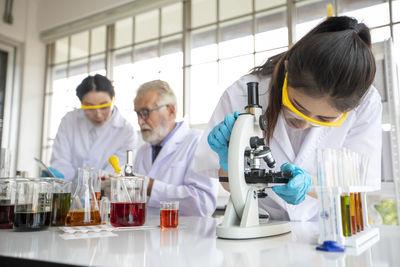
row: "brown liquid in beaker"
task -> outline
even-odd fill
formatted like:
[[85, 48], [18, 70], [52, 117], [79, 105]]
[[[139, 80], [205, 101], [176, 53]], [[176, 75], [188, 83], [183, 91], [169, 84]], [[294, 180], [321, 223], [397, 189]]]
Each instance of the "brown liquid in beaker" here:
[[96, 225], [100, 225], [101, 223], [101, 219], [100, 215], [99, 210], [91, 210], [90, 212], [82, 210], [77, 210], [73, 211], [70, 211], [69, 215], [70, 219], [70, 225], [73, 226], [83, 226]]

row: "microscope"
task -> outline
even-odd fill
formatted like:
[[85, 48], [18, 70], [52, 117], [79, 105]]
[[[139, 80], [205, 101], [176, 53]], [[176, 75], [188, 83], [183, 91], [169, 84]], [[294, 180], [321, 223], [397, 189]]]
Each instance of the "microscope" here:
[[258, 82], [247, 83], [248, 97], [248, 104], [245, 108], [246, 112], [239, 115], [233, 127], [230, 139], [228, 151], [228, 177], [220, 177], [220, 182], [229, 182], [231, 195], [224, 215], [223, 222], [217, 226], [216, 233], [218, 237], [228, 239], [247, 239], [264, 237], [282, 234], [291, 231], [289, 222], [279, 221], [273, 221], [268, 219], [266, 223], [260, 223], [258, 204], [258, 199], [267, 197], [265, 189], [274, 185], [287, 183], [292, 176], [292, 173], [276, 172], [264, 169], [260, 166], [263, 159], [269, 168], [274, 168], [276, 163], [263, 135], [263, 131], [267, 130], [267, 118], [262, 113], [262, 108], [259, 104], [258, 87]]

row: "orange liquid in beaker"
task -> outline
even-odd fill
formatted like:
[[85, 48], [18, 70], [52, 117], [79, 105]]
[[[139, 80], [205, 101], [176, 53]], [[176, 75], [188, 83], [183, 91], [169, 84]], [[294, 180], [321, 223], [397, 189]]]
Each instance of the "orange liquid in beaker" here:
[[178, 210], [160, 210], [160, 224], [162, 228], [176, 228], [178, 225], [178, 220], [179, 214]]
[[91, 210], [90, 212], [82, 210], [77, 210], [75, 211], [70, 211], [69, 215], [70, 219], [70, 225], [73, 226], [82, 226], [97, 225], [101, 224], [101, 219], [100, 214], [98, 210]]

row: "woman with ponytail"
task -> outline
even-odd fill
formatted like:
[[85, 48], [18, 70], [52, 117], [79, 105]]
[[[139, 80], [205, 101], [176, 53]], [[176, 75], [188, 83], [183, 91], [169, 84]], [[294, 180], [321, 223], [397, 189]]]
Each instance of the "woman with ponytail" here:
[[243, 112], [247, 102], [247, 82], [258, 82], [260, 103], [268, 120], [268, 127], [264, 134], [279, 169], [292, 171], [294, 176], [287, 185], [273, 187], [267, 191], [268, 197], [259, 200], [259, 207], [267, 211], [272, 219], [287, 220], [311, 220], [316, 218], [318, 207], [317, 197], [308, 192], [310, 187], [316, 184], [316, 149], [321, 148], [337, 148], [346, 147], [356, 152], [366, 154], [370, 157], [370, 163], [367, 184], [376, 188], [380, 188], [381, 160], [381, 116], [382, 108], [380, 95], [372, 85], [375, 74], [375, 61], [371, 49], [371, 39], [368, 27], [354, 18], [344, 17], [330, 17], [318, 25], [288, 50], [267, 60], [265, 64], [257, 67], [237, 81], [224, 92], [208, 124], [196, 155], [196, 170], [211, 177], [226, 176], [228, 143], [233, 125], [237, 117], [236, 111]]

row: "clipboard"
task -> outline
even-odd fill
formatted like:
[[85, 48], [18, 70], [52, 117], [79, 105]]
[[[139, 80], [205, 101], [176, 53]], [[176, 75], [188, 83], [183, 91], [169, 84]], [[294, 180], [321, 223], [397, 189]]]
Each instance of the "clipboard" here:
[[35, 157], [34, 156], [34, 160], [45, 170], [52, 176], [50, 177], [54, 177], [57, 178], [55, 174], [49, 169], [47, 165], [43, 164], [45, 163], [39, 159]]

